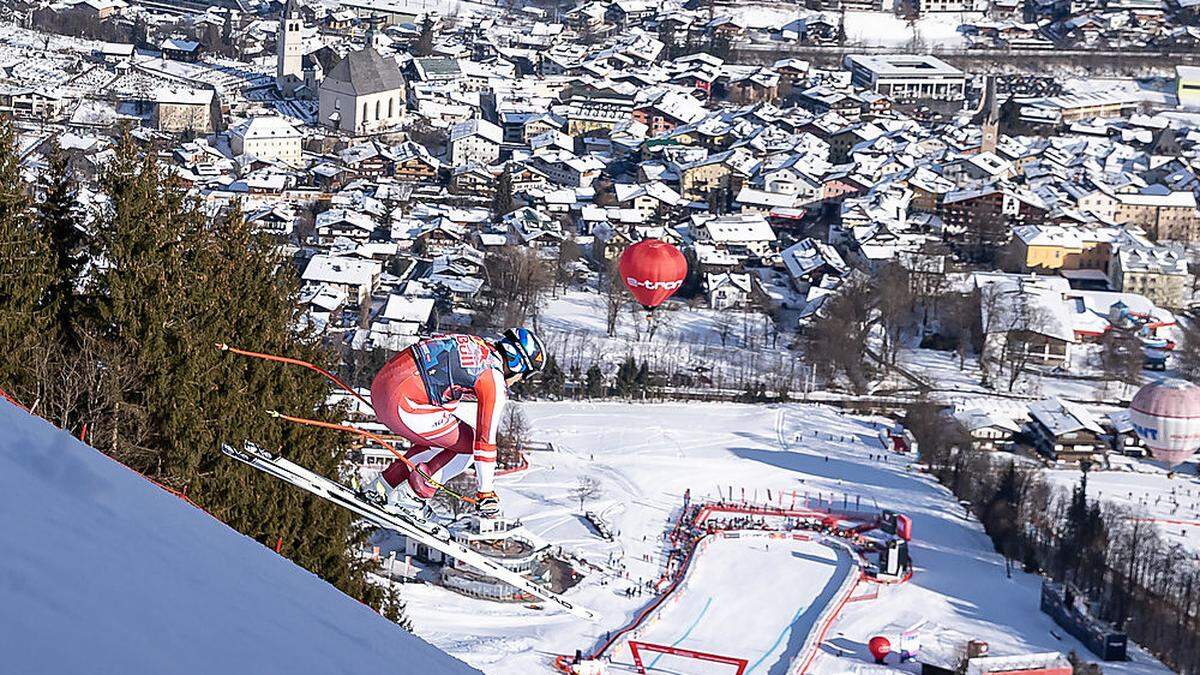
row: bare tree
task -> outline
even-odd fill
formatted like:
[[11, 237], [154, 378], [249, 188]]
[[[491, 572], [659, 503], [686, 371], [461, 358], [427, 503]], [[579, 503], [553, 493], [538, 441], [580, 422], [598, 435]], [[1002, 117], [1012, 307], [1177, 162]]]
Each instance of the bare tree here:
[[867, 390], [869, 375], [866, 362], [867, 340], [871, 323], [872, 299], [873, 290], [864, 278], [853, 277], [847, 279], [837, 294], [826, 302], [822, 310], [824, 317], [817, 320], [809, 334], [806, 352], [819, 373], [827, 377], [840, 372], [845, 376], [854, 391], [861, 393]]
[[625, 287], [621, 279], [617, 259], [607, 261], [606, 269], [601, 272], [600, 279], [601, 291], [605, 300], [607, 336], [611, 337], [616, 335], [616, 329], [621, 308], [627, 303]]
[[520, 325], [532, 319], [536, 322], [543, 298], [553, 285], [554, 275], [549, 263], [541, 257], [535, 249], [515, 246], [506, 246], [486, 259], [486, 268], [490, 289], [487, 299], [489, 304], [491, 322], [495, 325], [507, 326]]
[[939, 318], [943, 302], [947, 299], [948, 289], [948, 280], [946, 275], [938, 264], [929, 257], [915, 258], [913, 266], [908, 269], [908, 279], [913, 303], [920, 308], [922, 336], [926, 333], [931, 316]]
[[937, 317], [939, 335], [953, 340], [954, 350], [958, 360], [960, 371], [964, 370], [966, 358], [972, 352], [975, 331], [979, 324], [979, 309], [973, 296], [949, 293], [939, 302], [940, 308]]
[[1007, 309], [1006, 329], [1002, 343], [1001, 362], [1008, 369], [1007, 382], [1007, 391], [1012, 392], [1021, 375], [1034, 358], [1034, 351], [1039, 344], [1044, 344], [1051, 337], [1046, 334], [1052, 320], [1044, 307], [1035, 303], [1034, 297], [1026, 293], [1009, 296], [1011, 303]]
[[1117, 397], [1123, 396], [1126, 387], [1139, 385], [1141, 378], [1144, 358], [1140, 341], [1128, 331], [1114, 326], [1102, 336], [1100, 343], [1100, 366], [1105, 375], [1105, 386], [1114, 385], [1118, 388]]
[[576, 485], [572, 490], [573, 496], [580, 501], [580, 511], [583, 511], [584, 505], [586, 500], [593, 499], [601, 495], [603, 491], [600, 485], [596, 479], [588, 474], [580, 476]]
[[1200, 325], [1194, 318], [1185, 321], [1181, 321], [1179, 326], [1182, 332], [1182, 339], [1175, 352], [1176, 358], [1176, 366], [1180, 374], [1195, 382], [1200, 376]]
[[511, 404], [507, 406], [504, 418], [497, 435], [497, 464], [499, 468], [512, 468], [520, 465], [522, 458], [522, 449], [527, 443], [529, 439], [530, 427], [519, 406]]
[[1002, 318], [1003, 304], [1005, 300], [1003, 292], [997, 287], [992, 285], [980, 287], [976, 294], [979, 310], [981, 340], [979, 362], [981, 384], [987, 386], [991, 381], [993, 369], [999, 361], [998, 350], [994, 336], [1000, 331]]
[[450, 494], [449, 490], [457, 494], [471, 494], [475, 489], [475, 479], [467, 473], [462, 473], [450, 480], [445, 485], [448, 490], [438, 490], [432, 499], [434, 505], [440, 511], [450, 513], [452, 518], [457, 518], [468, 510], [467, 502]]
[[881, 355], [886, 363], [895, 365], [901, 342], [901, 336], [911, 319], [913, 299], [908, 272], [897, 263], [891, 263], [883, 268], [875, 278], [873, 283], [877, 318], [880, 326], [883, 339]]
[[572, 269], [580, 257], [580, 248], [573, 238], [567, 237], [559, 246], [555, 264], [554, 292], [556, 296], [560, 288], [564, 289], [571, 280]]

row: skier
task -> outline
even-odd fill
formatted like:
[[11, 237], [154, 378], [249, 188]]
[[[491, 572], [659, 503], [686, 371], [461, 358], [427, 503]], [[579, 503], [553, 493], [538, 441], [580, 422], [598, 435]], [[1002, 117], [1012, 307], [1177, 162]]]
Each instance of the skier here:
[[[473, 457], [477, 481], [477, 507], [482, 516], [494, 517], [500, 513], [500, 502], [493, 488], [496, 457], [496, 433], [507, 399], [507, 387], [543, 369], [546, 357], [542, 341], [525, 327], [506, 330], [500, 339], [491, 343], [478, 336], [462, 334], [440, 335], [417, 343], [387, 362], [372, 381], [371, 396], [379, 421], [414, 445], [405, 455], [418, 469], [412, 472], [407, 462], [397, 459], [371, 482], [366, 493], [382, 503], [403, 506], [405, 502], [422, 504], [438, 490], [428, 479], [444, 469], [439, 482], [445, 483], [464, 470]], [[452, 414], [460, 401], [477, 401], [477, 410], [473, 427]]]

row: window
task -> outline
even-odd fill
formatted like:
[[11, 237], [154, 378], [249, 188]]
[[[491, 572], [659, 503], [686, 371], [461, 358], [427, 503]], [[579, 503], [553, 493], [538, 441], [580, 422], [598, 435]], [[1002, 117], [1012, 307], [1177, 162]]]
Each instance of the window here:
[[375, 104], [375, 119], [378, 120], [381, 118], [381, 101], [377, 100]]
[[390, 98], [388, 102], [388, 117], [391, 118], [395, 116], [395, 98]]
[[369, 110], [368, 107], [368, 103], [364, 101], [362, 109], [362, 122], [368, 121]]

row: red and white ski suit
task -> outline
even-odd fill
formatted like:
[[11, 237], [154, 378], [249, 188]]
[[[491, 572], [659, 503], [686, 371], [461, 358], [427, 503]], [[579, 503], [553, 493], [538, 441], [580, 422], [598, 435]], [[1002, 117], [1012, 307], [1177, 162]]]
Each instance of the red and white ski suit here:
[[[507, 398], [502, 359], [493, 346], [477, 336], [455, 334], [439, 336], [419, 342], [394, 357], [378, 372], [371, 385], [371, 397], [378, 419], [390, 429], [414, 444], [405, 456], [414, 463], [423, 462], [425, 472], [443, 483], [464, 470], [473, 457], [479, 492], [492, 492], [496, 458], [496, 432]], [[406, 463], [397, 459], [382, 474], [392, 488], [407, 479], [416, 494], [425, 499], [437, 492], [419, 473], [410, 471]], [[473, 427], [452, 414], [461, 401], [477, 401], [477, 410]]]

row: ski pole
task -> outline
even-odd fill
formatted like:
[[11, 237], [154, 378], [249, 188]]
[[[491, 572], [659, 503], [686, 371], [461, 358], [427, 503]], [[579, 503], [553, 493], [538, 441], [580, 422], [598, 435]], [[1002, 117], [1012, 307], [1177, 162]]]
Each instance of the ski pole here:
[[475, 499], [458, 493], [439, 482], [423, 471], [394, 447], [389, 441], [372, 432], [354, 427], [318, 420], [288, 415], [274, 410], [268, 410], [267, 414], [271, 417], [302, 425], [315, 427], [350, 433], [375, 441], [390, 451], [412, 471], [416, 472], [432, 486], [461, 501], [473, 504], [477, 503]]
[[310, 362], [298, 359], [236, 348], [224, 343], [215, 343], [217, 349], [248, 357], [288, 364], [301, 366], [319, 373], [353, 396], [366, 405], [374, 413], [373, 407], [370, 401], [355, 390], [334, 374]]

